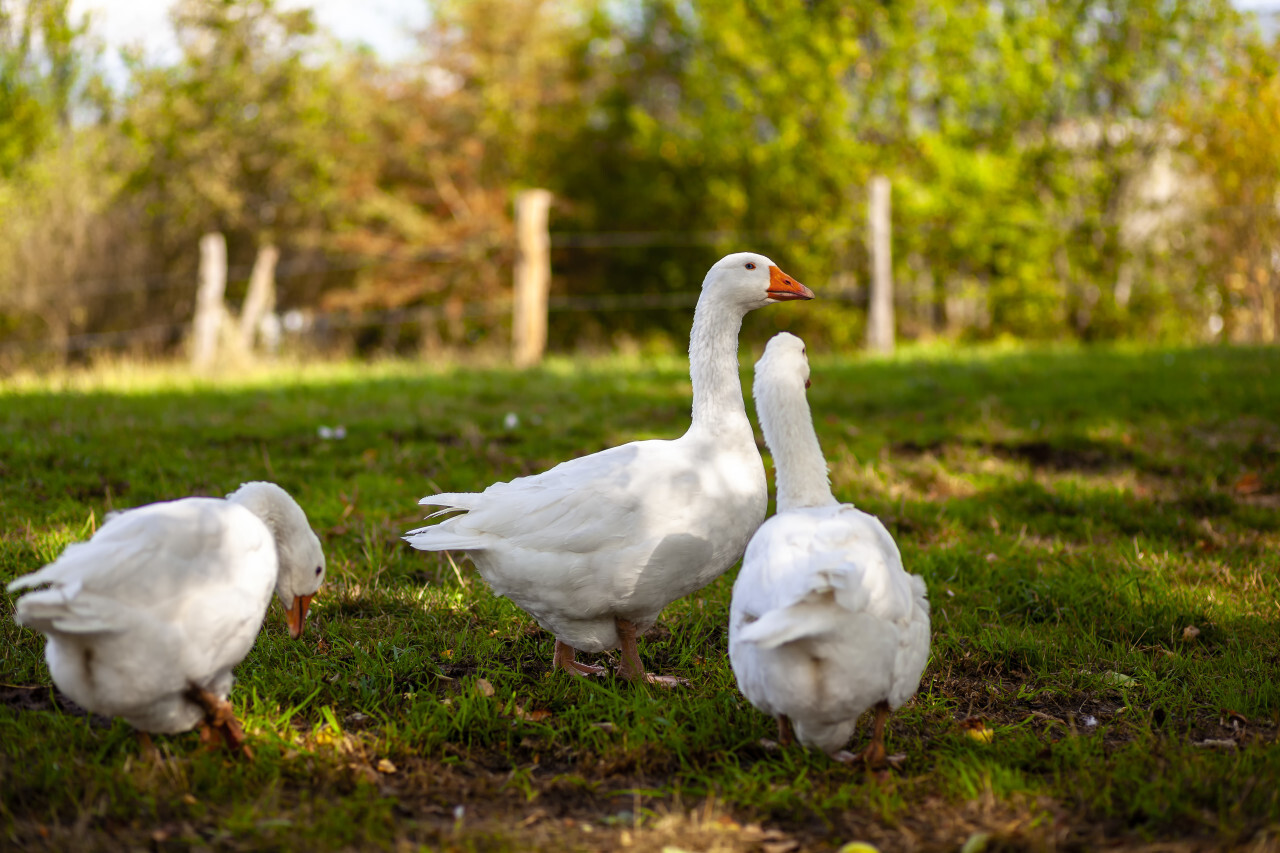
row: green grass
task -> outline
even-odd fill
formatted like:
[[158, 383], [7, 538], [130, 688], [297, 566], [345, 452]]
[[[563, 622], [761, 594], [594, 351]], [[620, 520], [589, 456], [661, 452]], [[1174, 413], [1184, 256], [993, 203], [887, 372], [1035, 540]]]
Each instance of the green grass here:
[[[880, 516], [897, 538], [909, 569], [926, 578], [934, 608], [932, 657], [916, 698], [891, 719], [889, 749], [910, 756], [903, 770], [878, 777], [799, 750], [771, 754], [757, 743], [773, 726], [738, 695], [725, 653], [731, 574], [667, 610], [640, 650], [650, 669], [691, 679], [691, 688], [669, 692], [607, 680], [570, 679], [550, 672], [551, 641], [517, 607], [493, 597], [469, 565], [409, 550], [397, 537], [421, 518], [416, 499], [436, 489], [471, 490], [637, 437], [674, 437], [688, 424], [689, 384], [682, 360], [555, 362], [527, 374], [400, 363], [279, 368], [208, 384], [165, 370], [113, 370], [0, 385], [0, 582], [38, 568], [116, 508], [192, 494], [224, 495], [246, 479], [273, 478], [299, 499], [326, 547], [330, 574], [301, 642], [290, 642], [275, 607], [231, 694], [258, 753], [253, 763], [203, 751], [195, 734], [156, 739], [163, 760], [146, 761], [127, 725], [74, 713], [47, 686], [42, 637], [0, 621], [0, 844], [53, 849], [342, 849], [371, 846], [446, 849], [826, 850], [859, 838], [889, 849], [952, 849], [987, 832], [986, 849], [1137, 847], [1156, 841], [1276, 850], [1280, 809], [1280, 351], [1263, 349], [1121, 350], [916, 351], [892, 360], [814, 359], [811, 399], [838, 496]], [[975, 739], [958, 722], [980, 717], [992, 739]], [[320, 440], [318, 426], [345, 424], [343, 441]]]

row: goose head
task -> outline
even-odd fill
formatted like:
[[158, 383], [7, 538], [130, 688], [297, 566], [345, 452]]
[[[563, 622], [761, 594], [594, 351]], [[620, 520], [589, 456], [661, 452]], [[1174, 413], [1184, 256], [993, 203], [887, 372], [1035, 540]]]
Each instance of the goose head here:
[[[763, 355], [756, 365], [755, 394], [769, 400], [776, 391], [789, 390], [793, 393], [810, 387], [810, 368], [807, 358], [807, 349], [802, 339], [788, 332], [779, 332], [768, 341]], [[768, 406], [771, 410], [778, 407]]]
[[813, 291], [782, 271], [772, 260], [760, 254], [745, 252], [727, 255], [711, 267], [704, 280], [702, 293], [739, 307], [745, 312], [776, 302], [813, 299]]
[[272, 534], [277, 549], [278, 567], [276, 593], [285, 609], [290, 636], [296, 640], [302, 633], [310, 603], [322, 584], [325, 576], [325, 558], [318, 538], [310, 527], [305, 513], [286, 491], [272, 482], [250, 482], [228, 495], [226, 499], [245, 506], [264, 522]]

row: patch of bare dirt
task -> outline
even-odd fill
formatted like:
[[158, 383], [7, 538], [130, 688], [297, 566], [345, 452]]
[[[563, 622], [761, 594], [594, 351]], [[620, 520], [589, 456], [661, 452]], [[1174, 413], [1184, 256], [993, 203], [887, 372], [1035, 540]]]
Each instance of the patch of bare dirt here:
[[110, 728], [112, 724], [111, 719], [90, 712], [75, 703], [55, 687], [48, 685], [37, 685], [29, 686], [0, 684], [0, 705], [22, 712], [47, 711], [70, 714], [75, 716], [88, 717], [91, 725], [97, 728]]

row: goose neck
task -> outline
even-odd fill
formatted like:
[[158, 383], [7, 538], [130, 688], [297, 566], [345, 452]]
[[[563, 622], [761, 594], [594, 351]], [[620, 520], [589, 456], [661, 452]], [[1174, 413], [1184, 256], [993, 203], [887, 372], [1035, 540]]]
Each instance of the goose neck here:
[[743, 313], [704, 293], [696, 308], [690, 339], [689, 360], [693, 392], [692, 429], [720, 430], [726, 428], [751, 428], [746, 416], [738, 359], [738, 339]]
[[776, 475], [777, 508], [780, 512], [788, 509], [832, 505], [838, 503], [831, 492], [828, 469], [813, 424], [810, 410], [802, 386], [794, 389], [782, 389], [775, 399], [766, 401], [759, 408], [761, 427], [773, 458]]

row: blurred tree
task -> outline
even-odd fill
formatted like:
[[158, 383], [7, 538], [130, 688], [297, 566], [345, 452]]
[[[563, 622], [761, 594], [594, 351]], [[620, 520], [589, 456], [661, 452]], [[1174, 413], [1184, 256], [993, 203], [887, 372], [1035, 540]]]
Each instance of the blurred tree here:
[[419, 328], [422, 344], [473, 342], [486, 335], [506, 336], [506, 315], [476, 316], [468, 302], [491, 301], [508, 292], [513, 191], [525, 186], [545, 184], [558, 167], [551, 141], [580, 139], [582, 89], [569, 73], [569, 55], [586, 14], [576, 3], [554, 3], [543, 0], [446, 1], [434, 5], [430, 27], [420, 34], [421, 55], [405, 65], [365, 76], [363, 99], [374, 107], [361, 203], [341, 238], [352, 251], [404, 259], [362, 270], [353, 288], [329, 293], [326, 305], [351, 309], [394, 308], [423, 303], [444, 306], [441, 316]]
[[[182, 59], [172, 66], [148, 67], [133, 57], [131, 87], [120, 126], [138, 152], [124, 192], [143, 201], [149, 214], [154, 251], [170, 274], [193, 268], [199, 234], [216, 229], [226, 234], [238, 289], [242, 289], [251, 254], [267, 244], [283, 243], [295, 253], [285, 263], [299, 268], [298, 254], [330, 247], [329, 231], [347, 215], [352, 203], [347, 192], [361, 168], [360, 159], [346, 156], [365, 133], [357, 90], [328, 55], [308, 9], [284, 9], [274, 0], [181, 0], [172, 13]], [[173, 320], [188, 316], [192, 297], [186, 294], [182, 300], [166, 300]], [[310, 281], [297, 276], [295, 286]]]
[[984, 295], [990, 329], [1022, 336], [1055, 336], [1069, 330], [1086, 337], [1116, 334], [1133, 324], [1129, 308], [1149, 304], [1133, 288], [1160, 288], [1155, 270], [1135, 271], [1120, 237], [1127, 202], [1171, 143], [1164, 112], [1240, 21], [1228, 3], [1149, 0], [1102, 4], [1089, 0], [954, 4], [922, 0], [890, 7], [898, 11], [878, 29], [867, 116], [896, 128], [876, 133], [895, 147], [908, 203], [900, 209], [905, 257], [925, 257], [936, 286], [935, 313], [943, 320], [949, 295]]
[[88, 20], [72, 21], [69, 11], [70, 0], [0, 0], [0, 177], [12, 175], [19, 166], [68, 129], [77, 92], [86, 85], [87, 72], [95, 53], [84, 41]]
[[133, 249], [111, 247], [113, 226], [101, 217], [114, 187], [104, 136], [92, 123], [95, 118], [109, 119], [110, 96], [97, 69], [98, 47], [88, 35], [88, 17], [72, 18], [69, 0], [0, 0], [0, 336], [43, 339], [56, 358], [66, 358], [68, 335], [95, 322], [95, 289], [102, 279], [133, 263]]
[[1280, 38], [1268, 45], [1246, 33], [1224, 44], [1222, 67], [1172, 112], [1184, 133], [1185, 147], [1209, 182], [1209, 203], [1204, 210], [1207, 254], [1206, 270], [1215, 326], [1210, 331], [1222, 334], [1222, 340], [1275, 342], [1280, 335], [1280, 58]]
[[[578, 59], [602, 94], [592, 102], [582, 133], [563, 149], [548, 183], [576, 202], [567, 224], [586, 230], [651, 230], [656, 222], [676, 232], [723, 230], [741, 235], [710, 250], [671, 248], [616, 252], [592, 266], [574, 290], [604, 288], [623, 280], [647, 290], [687, 290], [716, 251], [747, 244], [778, 253], [822, 289], [847, 291], [864, 262], [861, 244], [863, 186], [872, 170], [886, 172], [895, 184], [895, 253], [900, 291], [936, 329], [953, 324], [1021, 336], [1110, 335], [1128, 328], [1130, 307], [1151, 305], [1142, 292], [1159, 287], [1131, 263], [1120, 237], [1127, 198], [1168, 144], [1160, 112], [1239, 19], [1225, 1], [1130, 0], [1111, 4], [1033, 0], [998, 4], [928, 0], [855, 6], [825, 2], [712, 0], [695, 6], [670, 0], [644, 0], [599, 12]], [[856, 339], [858, 318], [828, 302], [803, 313], [802, 325], [822, 317], [822, 334], [843, 347]], [[683, 313], [673, 312], [665, 321], [677, 328]], [[616, 318], [625, 327], [648, 317]]]
[[[668, 0], [645, 0], [608, 15], [599, 10], [575, 56], [577, 73], [597, 95], [579, 119], [580, 136], [563, 141], [545, 182], [574, 204], [563, 212], [562, 227], [591, 231], [665, 231], [669, 245], [566, 259], [580, 265], [571, 283], [575, 293], [618, 291], [694, 292], [709, 264], [724, 252], [751, 249], [771, 254], [802, 279], [819, 288], [845, 266], [861, 237], [860, 193], [870, 168], [850, 125], [850, 82], [860, 55], [858, 14], [842, 3], [715, 1], [694, 5]], [[664, 312], [614, 314], [596, 332], [607, 341], [614, 335], [643, 336], [656, 319], [678, 340], [688, 333], [688, 306]], [[825, 331], [847, 343], [858, 334], [852, 314], [830, 299], [800, 320], [811, 323], [821, 314]], [[708, 247], [696, 232], [726, 232]]]
[[[545, 186], [555, 192], [554, 294], [650, 299], [654, 309], [554, 315], [551, 340], [611, 344], [627, 339], [674, 346], [687, 334], [690, 298], [707, 266], [725, 251], [750, 247], [770, 254], [826, 297], [803, 311], [774, 313], [754, 324], [793, 323], [815, 343], [848, 349], [860, 341], [865, 185], [873, 172], [893, 180], [899, 317], [906, 333], [1034, 337], [1186, 334], [1203, 302], [1200, 282], [1212, 279], [1230, 335], [1259, 336], [1275, 288], [1259, 284], [1272, 238], [1258, 219], [1229, 227], [1219, 216], [1190, 231], [1195, 205], [1205, 198], [1218, 210], [1266, 207], [1275, 66], [1231, 47], [1240, 19], [1225, 0], [1026, 0], [849, 4], [826, 0], [472, 0], [434, 0], [418, 57], [395, 66], [341, 47], [317, 30], [309, 12], [283, 0], [181, 0], [173, 17], [183, 55], [175, 62], [151, 67], [135, 57], [120, 102], [64, 171], [51, 151], [81, 134], [75, 119], [85, 101], [83, 27], [66, 24], [67, 0], [0, 0], [0, 168], [44, 178], [0, 184], [0, 265], [21, 254], [25, 279], [66, 329], [99, 330], [188, 320], [198, 235], [215, 227], [228, 235], [236, 296], [259, 246], [281, 244], [284, 303], [411, 319], [439, 310], [428, 322], [355, 333], [365, 347], [503, 340], [513, 194], [522, 187]], [[50, 284], [83, 269], [142, 269], [135, 253], [122, 268], [97, 248], [125, 229], [155, 279], [101, 287], [98, 302], [61, 300]]]

